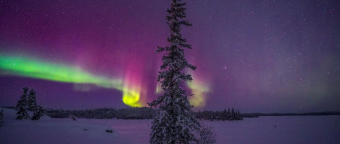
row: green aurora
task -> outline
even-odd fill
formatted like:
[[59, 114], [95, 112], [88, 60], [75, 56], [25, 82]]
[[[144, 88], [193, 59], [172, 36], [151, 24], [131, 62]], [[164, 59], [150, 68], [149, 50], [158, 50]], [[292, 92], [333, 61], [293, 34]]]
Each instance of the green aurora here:
[[0, 63], [1, 75], [11, 75], [25, 77], [40, 79], [59, 82], [79, 84], [92, 84], [98, 86], [98, 87], [115, 89], [123, 92], [123, 97], [122, 99], [125, 104], [131, 106], [141, 106], [139, 99], [139, 95], [135, 91], [130, 89], [123, 86], [123, 80], [119, 79], [113, 79], [102, 76], [98, 76], [85, 71], [80, 68], [65, 65], [46, 62], [33, 58], [18, 56], [8, 56], [0, 55]]
[[79, 68], [59, 64], [55, 64], [46, 62], [42, 62], [36, 59], [32, 58], [0, 55], [0, 67], [4, 72], [0, 74], [9, 75], [13, 75], [41, 79], [53, 81], [69, 83], [86, 84], [94, 84], [100, 87], [107, 88], [114, 88], [122, 91], [122, 80], [116, 79], [110, 79], [105, 77], [99, 76], [94, 75]]

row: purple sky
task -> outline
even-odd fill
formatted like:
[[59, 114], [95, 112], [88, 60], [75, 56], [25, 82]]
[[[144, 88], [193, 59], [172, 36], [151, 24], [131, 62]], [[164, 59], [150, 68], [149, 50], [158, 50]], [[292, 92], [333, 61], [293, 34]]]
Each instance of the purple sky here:
[[[283, 1], [261, 0], [237, 0], [233, 1], [219, 0], [196, 0], [187, 2], [187, 18], [193, 23], [193, 27], [183, 28], [183, 35], [194, 48], [185, 52], [187, 60], [198, 67], [196, 71], [188, 71], [193, 75], [194, 81], [188, 85], [190, 91], [196, 95], [195, 99], [200, 101], [195, 110], [221, 110], [225, 108], [233, 107], [243, 112], [298, 112], [321, 111], [340, 111], [340, 4], [337, 0], [305, 1], [287, 0]], [[164, 46], [168, 45], [166, 41], [169, 31], [165, 22], [166, 8], [170, 6], [170, 1], [132, 0], [73, 0], [66, 1], [44, 0], [6, 1], [0, 0], [0, 56], [25, 56], [45, 63], [70, 66], [79, 68], [93, 75], [122, 80], [123, 88], [138, 90], [140, 95], [140, 103], [144, 105], [157, 97], [156, 90], [156, 78], [161, 62], [161, 54], [155, 54], [157, 46]], [[80, 87], [91, 87], [85, 91], [77, 89], [77, 84], [70, 82], [63, 82], [13, 74], [1, 66], [0, 71], [0, 105], [15, 105], [21, 94], [21, 88], [25, 86], [37, 90], [37, 103], [45, 107], [71, 109], [82, 109], [104, 107], [127, 107], [122, 100], [123, 91], [113, 88], [105, 88], [91, 84]]]

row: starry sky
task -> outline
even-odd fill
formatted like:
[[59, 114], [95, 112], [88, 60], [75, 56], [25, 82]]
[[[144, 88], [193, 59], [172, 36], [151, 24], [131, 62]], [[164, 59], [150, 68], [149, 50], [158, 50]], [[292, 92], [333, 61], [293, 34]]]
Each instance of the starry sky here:
[[[165, 18], [166, 8], [170, 6], [170, 0], [94, 0], [42, 0], [10, 1], [0, 0], [0, 105], [15, 105], [22, 93], [22, 88], [26, 86], [36, 90], [38, 104], [48, 108], [82, 109], [105, 107], [122, 108], [132, 106], [145, 106], [162, 93], [156, 80], [157, 73], [160, 68], [162, 54], [156, 54], [157, 46], [167, 46], [168, 29]], [[197, 67], [196, 71], [184, 70], [193, 76], [193, 81], [184, 84], [185, 89], [194, 94], [189, 101], [195, 106], [194, 110], [220, 110], [231, 107], [238, 109], [242, 112], [299, 112], [322, 111], [340, 111], [340, 3], [336, 0], [287, 0], [283, 1], [267, 0], [194, 0], [187, 3], [187, 19], [193, 23], [193, 27], [184, 27], [182, 33], [194, 49], [185, 51], [186, 59]]]

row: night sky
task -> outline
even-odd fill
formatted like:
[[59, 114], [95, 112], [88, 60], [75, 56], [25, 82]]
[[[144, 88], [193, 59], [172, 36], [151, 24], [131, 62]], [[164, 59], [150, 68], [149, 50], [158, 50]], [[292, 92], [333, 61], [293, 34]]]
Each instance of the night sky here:
[[[169, 30], [166, 24], [166, 8], [170, 6], [170, 0], [58, 0], [34, 0], [18, 1], [0, 0], [0, 105], [14, 106], [22, 93], [22, 88], [26, 86], [37, 90], [37, 103], [47, 108], [85, 109], [103, 107], [123, 108], [130, 106], [145, 106], [161, 93], [156, 81], [157, 73], [160, 68], [162, 54], [156, 54], [157, 46], [168, 46], [166, 39], [169, 35]], [[192, 0], [187, 3], [187, 18], [194, 26], [183, 28], [183, 35], [194, 48], [185, 52], [187, 60], [198, 67], [195, 71], [186, 71], [193, 75], [193, 81], [184, 85], [194, 96], [190, 98], [191, 103], [197, 107], [193, 110], [220, 110], [231, 107], [238, 109], [242, 112], [299, 112], [322, 111], [340, 111], [340, 2], [336, 0], [286, 0], [282, 1], [268, 0]]]

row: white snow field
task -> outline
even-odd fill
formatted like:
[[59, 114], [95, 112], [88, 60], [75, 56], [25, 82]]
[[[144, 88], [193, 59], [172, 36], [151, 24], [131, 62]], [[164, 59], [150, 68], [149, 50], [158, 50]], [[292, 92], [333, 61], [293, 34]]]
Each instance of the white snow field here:
[[[148, 144], [150, 130], [151, 120], [120, 120], [114, 119], [110, 120], [88, 119], [78, 119], [74, 121], [70, 119], [53, 119], [46, 117], [39, 121], [26, 120], [22, 121], [15, 120], [15, 110], [4, 109], [5, 125], [0, 128], [0, 144], [15, 144], [19, 143], [36, 144], [51, 144], [55, 143], [66, 144], [85, 144], [89, 143], [98, 144]], [[242, 121], [201, 121], [206, 125], [211, 125], [217, 134], [217, 144], [340, 144], [340, 116], [276, 116], [278, 117], [268, 116], [269, 117], [250, 118], [246, 118]], [[104, 131], [107, 129], [112, 129], [114, 133], [108, 133]]]
[[[130, 144], [134, 144], [134, 142], [127, 139], [122, 136], [118, 133], [111, 127], [107, 125], [99, 123], [92, 122], [92, 120], [84, 119], [77, 119], [77, 122], [70, 119], [53, 119], [46, 116], [37, 121], [27, 120], [16, 120], [16, 114], [15, 110], [9, 109], [4, 109], [4, 117], [5, 123], [0, 129], [0, 144]], [[106, 132], [106, 129], [110, 129], [113, 130], [113, 133]]]

